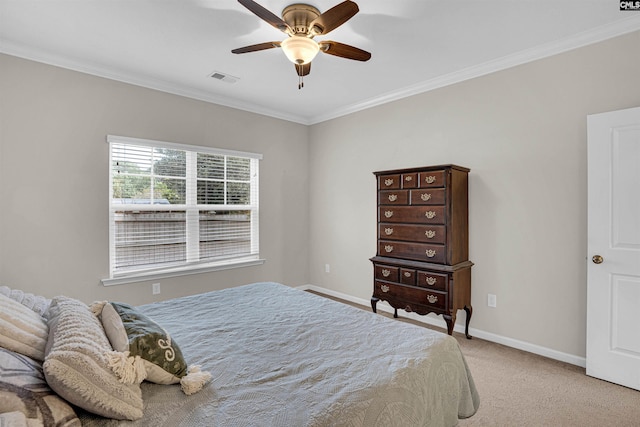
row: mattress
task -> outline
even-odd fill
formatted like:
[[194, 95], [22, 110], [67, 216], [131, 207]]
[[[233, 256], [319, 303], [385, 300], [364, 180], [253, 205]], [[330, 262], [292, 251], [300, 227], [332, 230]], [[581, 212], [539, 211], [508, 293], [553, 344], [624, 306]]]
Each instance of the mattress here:
[[78, 414], [84, 426], [130, 425], [135, 426], [391, 426], [456, 426], [459, 418], [471, 417], [478, 408], [479, 398], [473, 379], [455, 338], [439, 332], [397, 321], [316, 295], [276, 283], [263, 282], [140, 306], [140, 310], [165, 328], [179, 345], [188, 364], [197, 364], [212, 374], [212, 380], [198, 393], [188, 396], [181, 392], [179, 385], [160, 385], [143, 382], [144, 417], [136, 421], [118, 421], [106, 419], [84, 412]]

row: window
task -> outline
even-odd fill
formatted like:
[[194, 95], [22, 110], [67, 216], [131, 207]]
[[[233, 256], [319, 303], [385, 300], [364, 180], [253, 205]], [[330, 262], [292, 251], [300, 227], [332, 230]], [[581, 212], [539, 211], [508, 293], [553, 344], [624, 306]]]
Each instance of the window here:
[[106, 285], [180, 274], [186, 274], [260, 263], [258, 239], [258, 165], [262, 155], [108, 135], [107, 139], [110, 149], [109, 199], [110, 245], [110, 278], [102, 281]]

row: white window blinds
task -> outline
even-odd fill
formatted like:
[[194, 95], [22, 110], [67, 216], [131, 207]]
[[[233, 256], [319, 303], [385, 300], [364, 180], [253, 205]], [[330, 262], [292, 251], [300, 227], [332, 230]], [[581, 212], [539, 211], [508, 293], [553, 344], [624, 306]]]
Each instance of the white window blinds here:
[[110, 266], [111, 278], [155, 272], [197, 269], [210, 265], [229, 265], [259, 258], [258, 225], [258, 165], [262, 155], [114, 136], [107, 138], [110, 148], [110, 192], [109, 207], [110, 229]]

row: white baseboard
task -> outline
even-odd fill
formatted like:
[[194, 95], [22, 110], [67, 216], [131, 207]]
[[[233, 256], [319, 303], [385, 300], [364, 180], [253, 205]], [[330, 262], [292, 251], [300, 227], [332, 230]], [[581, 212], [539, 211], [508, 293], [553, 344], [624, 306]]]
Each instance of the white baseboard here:
[[[556, 360], [582, 367], [586, 367], [586, 358], [566, 353], [507, 337], [506, 337], [470, 327], [469, 332], [471, 336], [521, 350]], [[302, 290], [310, 290], [354, 303], [366, 306], [370, 306], [370, 301], [328, 289], [309, 284], [296, 287]], [[433, 315], [422, 316], [414, 313], [409, 313], [403, 312], [402, 316], [416, 321], [438, 327], [446, 330], [446, 323], [442, 317]], [[377, 310], [393, 313], [394, 309], [386, 303], [381, 302], [376, 306]], [[457, 324], [453, 327], [455, 332], [464, 333], [464, 325]]]

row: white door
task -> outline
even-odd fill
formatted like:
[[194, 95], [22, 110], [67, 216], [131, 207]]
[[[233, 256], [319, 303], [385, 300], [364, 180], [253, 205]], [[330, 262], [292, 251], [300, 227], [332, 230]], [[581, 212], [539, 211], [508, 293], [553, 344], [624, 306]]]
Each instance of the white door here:
[[588, 375], [640, 390], [640, 108], [617, 111], [588, 116], [588, 211], [587, 352], [586, 366]]

